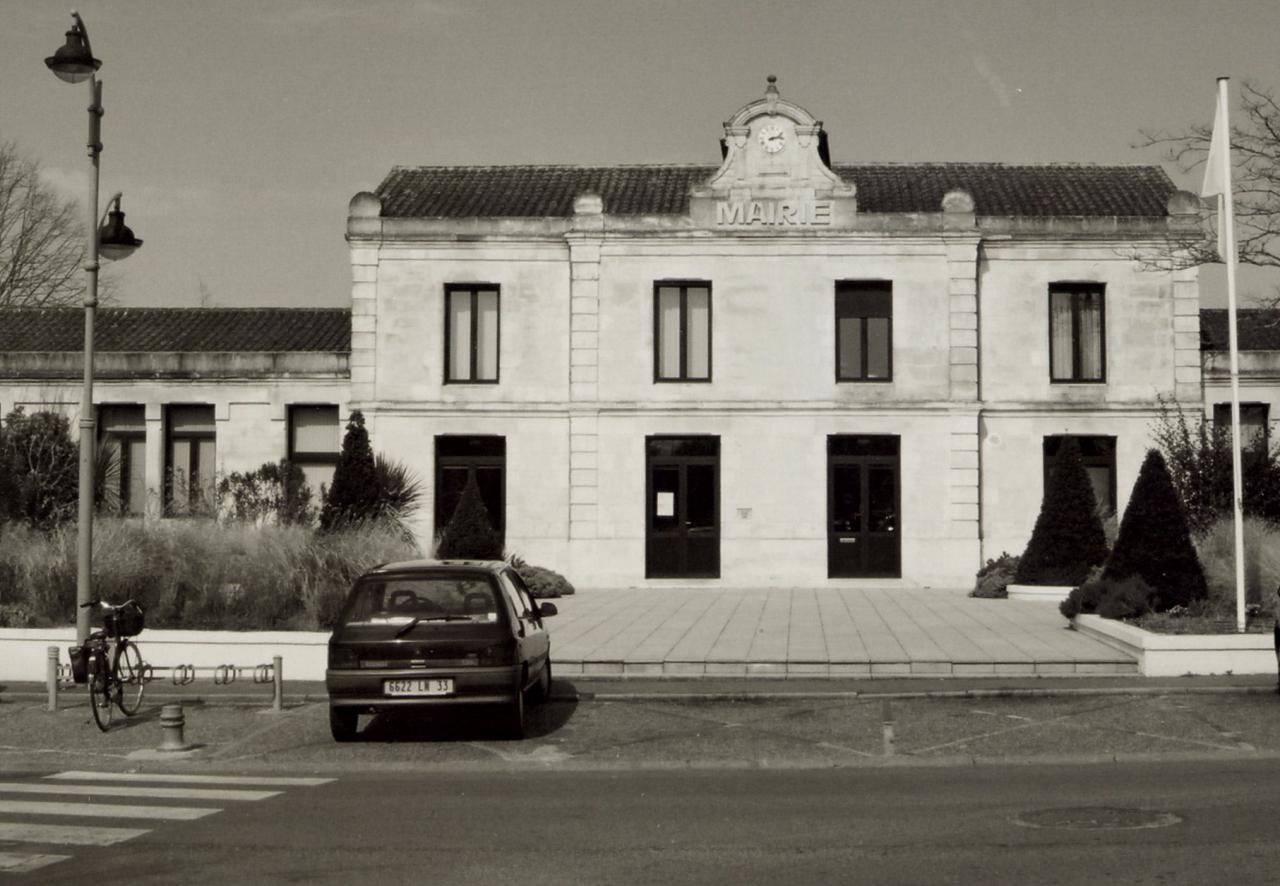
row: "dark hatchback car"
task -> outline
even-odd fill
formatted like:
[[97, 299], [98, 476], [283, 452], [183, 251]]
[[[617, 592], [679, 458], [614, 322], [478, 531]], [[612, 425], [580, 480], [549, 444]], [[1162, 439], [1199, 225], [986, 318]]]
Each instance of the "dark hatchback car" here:
[[539, 702], [548, 696], [552, 678], [548, 636], [541, 619], [556, 614], [555, 605], [534, 600], [515, 569], [500, 561], [419, 561], [385, 564], [358, 578], [349, 594], [329, 643], [326, 682], [330, 700], [330, 727], [335, 741], [355, 739], [359, 713], [402, 708], [457, 710], [479, 705], [500, 706], [506, 730], [516, 738], [524, 735], [526, 697]]

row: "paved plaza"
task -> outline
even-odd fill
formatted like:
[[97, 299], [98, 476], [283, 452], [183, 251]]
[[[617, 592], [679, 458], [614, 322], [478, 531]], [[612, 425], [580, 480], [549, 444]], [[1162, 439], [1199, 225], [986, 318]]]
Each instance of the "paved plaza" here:
[[1137, 663], [1129, 656], [1072, 630], [1053, 603], [970, 598], [961, 590], [881, 588], [770, 589], [647, 588], [642, 591], [588, 591], [554, 601], [560, 613], [548, 621], [558, 677], [874, 677], [1089, 676], [1138, 674]]

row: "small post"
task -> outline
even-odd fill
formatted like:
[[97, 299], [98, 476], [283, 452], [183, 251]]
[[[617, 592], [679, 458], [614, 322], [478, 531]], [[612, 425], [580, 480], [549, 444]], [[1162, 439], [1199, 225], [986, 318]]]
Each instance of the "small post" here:
[[56, 712], [58, 705], [58, 701], [59, 653], [59, 649], [56, 645], [47, 647], [46, 680], [48, 697], [47, 702], [47, 711]]
[[273, 712], [282, 712], [283, 708], [282, 656], [277, 655], [273, 657], [273, 697], [272, 708]]
[[894, 743], [894, 724], [890, 700], [886, 698], [882, 703], [883, 752], [885, 756], [891, 756], [895, 754]]
[[185, 723], [185, 719], [181, 703], [162, 705], [160, 720], [163, 733], [162, 744], [157, 750], [164, 751], [183, 751], [190, 750], [192, 746], [185, 741], [183, 733]]

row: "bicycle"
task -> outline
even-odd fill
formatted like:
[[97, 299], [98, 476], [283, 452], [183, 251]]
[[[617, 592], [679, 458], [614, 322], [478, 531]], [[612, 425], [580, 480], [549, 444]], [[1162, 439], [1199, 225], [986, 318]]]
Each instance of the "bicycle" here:
[[106, 732], [111, 726], [113, 703], [124, 716], [131, 716], [139, 711], [146, 684], [150, 678], [150, 666], [144, 663], [138, 645], [129, 639], [143, 631], [145, 621], [142, 607], [131, 599], [117, 606], [96, 600], [81, 604], [81, 608], [96, 607], [104, 610], [102, 630], [93, 631], [80, 647], [71, 647], [74, 681], [87, 683], [93, 716], [100, 730]]

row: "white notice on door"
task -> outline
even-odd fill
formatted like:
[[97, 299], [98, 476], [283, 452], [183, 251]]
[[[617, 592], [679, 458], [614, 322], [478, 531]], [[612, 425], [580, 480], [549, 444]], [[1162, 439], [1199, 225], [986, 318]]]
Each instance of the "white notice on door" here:
[[659, 491], [656, 493], [655, 512], [655, 516], [660, 517], [675, 517], [675, 497], [674, 492], [666, 491]]

